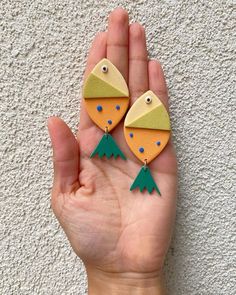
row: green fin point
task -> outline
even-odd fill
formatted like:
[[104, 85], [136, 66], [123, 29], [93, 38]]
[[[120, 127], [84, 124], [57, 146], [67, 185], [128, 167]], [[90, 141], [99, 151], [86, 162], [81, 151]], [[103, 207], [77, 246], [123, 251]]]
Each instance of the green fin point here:
[[114, 156], [115, 160], [119, 155], [123, 160], [127, 160], [125, 156], [118, 146], [113, 138], [110, 134], [104, 134], [100, 141], [92, 153], [91, 152], [90, 158], [92, 158], [96, 155], [98, 155], [100, 159], [101, 158], [104, 156], [105, 156], [109, 159], [110, 157]]
[[151, 174], [150, 170], [147, 166], [143, 166], [140, 170], [138, 174], [130, 188], [130, 191], [135, 190], [133, 189], [139, 188], [141, 193], [145, 188], [146, 188], [149, 193], [150, 195], [154, 189], [155, 190], [156, 190], [159, 195], [161, 196], [161, 195], [160, 191], [155, 182]]

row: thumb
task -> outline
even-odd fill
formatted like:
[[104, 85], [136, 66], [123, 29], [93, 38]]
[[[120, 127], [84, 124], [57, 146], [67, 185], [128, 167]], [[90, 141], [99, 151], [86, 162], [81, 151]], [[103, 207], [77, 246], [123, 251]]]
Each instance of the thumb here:
[[48, 128], [53, 150], [54, 175], [54, 179], [52, 195], [53, 198], [57, 196], [60, 193], [70, 193], [75, 190], [78, 189], [79, 185], [78, 177], [79, 175], [79, 145], [74, 135], [70, 129], [64, 121], [57, 117], [50, 117], [48, 120]]

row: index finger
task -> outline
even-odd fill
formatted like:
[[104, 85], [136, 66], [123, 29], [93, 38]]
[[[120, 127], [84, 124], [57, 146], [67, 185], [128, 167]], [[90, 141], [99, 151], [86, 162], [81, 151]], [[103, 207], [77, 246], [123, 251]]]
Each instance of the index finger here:
[[[100, 32], [95, 37], [93, 42], [88, 56], [87, 63], [84, 75], [84, 80], [86, 79], [88, 75], [99, 61], [104, 58], [106, 57], [107, 39], [107, 32]], [[80, 121], [80, 130], [87, 129], [94, 125], [88, 115], [85, 109], [84, 103], [83, 99], [81, 102]]]

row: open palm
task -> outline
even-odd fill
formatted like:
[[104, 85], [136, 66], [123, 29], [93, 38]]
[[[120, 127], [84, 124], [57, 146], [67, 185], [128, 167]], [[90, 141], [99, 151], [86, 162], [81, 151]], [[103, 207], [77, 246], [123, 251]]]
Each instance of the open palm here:
[[[48, 125], [54, 153], [54, 182], [52, 194], [52, 207], [70, 242], [75, 252], [83, 261], [87, 269], [95, 269], [109, 273], [160, 273], [169, 244], [175, 212], [176, 184], [176, 160], [174, 150], [170, 142], [159, 157], [150, 164], [151, 170], [161, 192], [161, 197], [155, 193], [151, 195], [137, 191], [129, 191], [130, 186], [139, 171], [142, 164], [132, 155], [124, 139], [122, 122], [117, 126], [112, 134], [121, 149], [127, 157], [127, 162], [121, 159], [89, 158], [90, 154], [100, 139], [103, 133], [90, 119], [86, 113], [82, 102], [80, 123], [77, 140], [68, 127], [61, 119], [54, 117], [49, 119]], [[147, 56], [145, 32], [142, 26], [137, 23], [129, 25], [128, 14], [123, 9], [117, 9], [110, 14], [109, 19], [108, 31], [97, 35], [92, 45], [88, 59], [85, 77], [102, 58], [106, 57], [118, 68], [126, 80], [130, 91], [131, 103], [150, 88], [160, 98], [167, 108], [167, 91], [164, 76], [160, 64], [156, 61], [149, 61]]]

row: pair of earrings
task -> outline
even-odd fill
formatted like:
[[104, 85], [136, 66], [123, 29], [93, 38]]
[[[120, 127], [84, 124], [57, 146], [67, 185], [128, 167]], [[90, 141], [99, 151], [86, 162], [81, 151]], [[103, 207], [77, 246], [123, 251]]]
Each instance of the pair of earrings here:
[[[104, 135], [90, 156], [91, 158], [97, 155], [101, 158], [105, 155], [108, 159], [113, 155], [115, 159], [119, 156], [125, 160], [126, 158], [109, 132], [115, 128], [125, 114], [129, 106], [129, 91], [126, 83], [122, 75], [119, 71], [109, 60], [104, 58], [96, 65], [86, 80], [83, 89], [83, 96], [87, 112], [91, 119], [104, 131]], [[147, 165], [158, 156], [167, 144], [170, 136], [170, 121], [169, 116], [164, 106], [160, 100], [153, 92], [149, 90], [137, 99], [128, 112], [124, 122], [124, 133], [126, 141], [129, 147], [134, 154], [143, 164], [141, 169], [130, 188], [131, 191], [138, 188], [142, 191], [146, 188], [150, 194], [155, 189], [160, 196], [160, 191], [153, 178]]]

